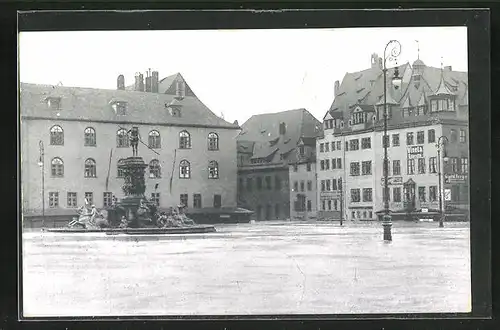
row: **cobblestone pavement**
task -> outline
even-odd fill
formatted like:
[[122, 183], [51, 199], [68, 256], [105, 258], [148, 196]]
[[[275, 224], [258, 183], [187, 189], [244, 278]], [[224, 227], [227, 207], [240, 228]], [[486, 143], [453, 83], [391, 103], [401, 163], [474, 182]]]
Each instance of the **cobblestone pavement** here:
[[24, 316], [90, 316], [250, 314], [305, 314], [463, 312], [470, 311], [470, 276], [469, 225], [461, 223], [447, 224], [445, 228], [438, 228], [436, 223], [395, 223], [393, 229], [393, 242], [389, 244], [382, 242], [382, 229], [379, 223], [347, 224], [341, 228], [338, 223], [306, 223], [275, 222], [217, 226], [218, 233], [161, 237], [107, 236], [103, 234], [62, 234], [33, 232], [23, 234], [23, 290]]

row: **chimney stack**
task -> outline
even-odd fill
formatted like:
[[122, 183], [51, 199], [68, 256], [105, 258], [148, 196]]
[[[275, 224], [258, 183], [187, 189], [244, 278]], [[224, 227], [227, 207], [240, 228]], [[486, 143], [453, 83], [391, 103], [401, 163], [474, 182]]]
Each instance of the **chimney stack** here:
[[378, 64], [380, 69], [383, 70], [383, 59], [382, 58], [378, 58], [379, 63]]
[[376, 67], [380, 66], [380, 62], [378, 54], [374, 53], [371, 56], [371, 68], [378, 68]]
[[144, 84], [143, 75], [140, 73], [136, 73], [135, 78], [135, 84], [134, 89], [135, 91], [139, 91], [143, 92], [144, 90]]
[[154, 93], [158, 93], [159, 91], [159, 75], [158, 71], [153, 71], [152, 73], [151, 90]]
[[151, 75], [150, 77], [149, 72], [146, 72], [145, 87], [145, 92], [151, 92], [151, 84], [152, 86], [151, 81], [152, 83], [151, 79]]
[[120, 90], [125, 90], [125, 84], [124, 77], [123, 75], [119, 75], [117, 79], [117, 89]]
[[340, 84], [339, 80], [336, 80], [334, 84], [334, 96], [336, 97], [338, 95]]

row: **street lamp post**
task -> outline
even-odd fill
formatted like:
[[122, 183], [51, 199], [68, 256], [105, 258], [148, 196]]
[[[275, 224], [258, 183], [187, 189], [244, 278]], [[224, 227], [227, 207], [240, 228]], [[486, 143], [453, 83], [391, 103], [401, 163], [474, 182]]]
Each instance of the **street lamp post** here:
[[448, 142], [448, 138], [446, 136], [442, 136], [438, 138], [436, 146], [437, 150], [438, 169], [438, 173], [439, 207], [440, 214], [439, 219], [439, 227], [442, 228], [444, 227], [444, 219], [445, 217], [443, 209], [443, 200], [442, 196], [443, 194], [442, 183], [442, 178], [443, 174], [441, 170], [441, 145], [443, 148], [443, 161], [446, 162], [448, 158], [446, 154], [446, 149], [445, 147]]
[[[384, 112], [383, 116], [384, 122], [384, 134], [383, 138], [384, 158], [383, 166], [384, 182], [384, 191], [383, 195], [384, 201], [383, 230], [384, 231], [383, 236], [384, 241], [388, 242], [392, 241], [392, 235], [391, 231], [392, 227], [391, 215], [389, 213], [389, 198], [388, 175], [388, 149], [389, 141], [387, 131], [388, 118], [387, 105], [387, 69], [386, 64], [387, 60], [392, 61], [396, 59], [401, 54], [401, 44], [396, 40], [390, 40], [387, 44], [384, 50], [383, 70], [384, 104]], [[396, 67], [394, 74], [393, 81], [394, 87], [397, 89], [401, 83], [401, 78], [399, 77], [398, 68]], [[389, 48], [390, 50], [389, 54], [386, 53]]]
[[44, 228], [45, 220], [45, 210], [44, 179], [45, 174], [44, 167], [44, 150], [43, 141], [39, 140], [39, 159], [38, 164], [40, 168], [41, 172], [41, 190], [42, 210], [42, 226], [41, 224], [42, 229]]

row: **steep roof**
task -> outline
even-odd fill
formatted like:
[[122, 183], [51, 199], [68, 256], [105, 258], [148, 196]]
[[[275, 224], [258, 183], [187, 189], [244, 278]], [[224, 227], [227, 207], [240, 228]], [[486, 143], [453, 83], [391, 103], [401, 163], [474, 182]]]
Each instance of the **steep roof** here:
[[[309, 138], [315, 138], [322, 134], [322, 124], [304, 108], [281, 112], [254, 115], [242, 125], [242, 131], [238, 137], [238, 141], [250, 141], [254, 142], [254, 146], [252, 158], [266, 158], [270, 157], [269, 162], [276, 163], [281, 161], [281, 155], [289, 153], [296, 148], [299, 141], [302, 137]], [[286, 128], [285, 133], [280, 135], [280, 123], [284, 123]]]
[[[173, 95], [122, 90], [114, 90], [44, 85], [21, 83], [20, 90], [20, 110], [21, 116], [43, 118], [54, 120], [110, 121], [111, 122], [155, 123], [167, 125], [196, 126], [203, 126], [238, 129], [238, 125], [229, 123], [216, 115], [195, 96], [187, 96], [179, 102], [182, 107], [182, 115], [178, 117], [172, 116], [166, 107], [175, 99]], [[46, 101], [47, 97], [61, 97], [60, 110], [55, 111], [47, 107]], [[111, 106], [115, 102], [127, 102], [127, 115], [117, 115]]]

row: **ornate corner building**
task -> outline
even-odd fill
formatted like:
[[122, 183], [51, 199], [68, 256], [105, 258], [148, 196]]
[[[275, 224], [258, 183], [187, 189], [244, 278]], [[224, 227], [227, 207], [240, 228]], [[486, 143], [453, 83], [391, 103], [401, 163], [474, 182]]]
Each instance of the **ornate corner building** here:
[[[467, 213], [469, 208], [468, 145], [468, 87], [467, 72], [453, 71], [451, 66], [436, 68], [427, 66], [418, 58], [413, 64], [407, 63], [399, 66], [398, 70], [402, 75], [402, 84], [399, 89], [392, 85], [389, 78], [387, 85], [388, 144], [390, 201], [390, 209], [395, 215], [413, 212], [431, 212], [439, 210], [439, 195], [442, 195], [442, 207], [450, 216]], [[383, 210], [383, 137], [384, 89], [381, 59], [373, 53], [371, 67], [363, 71], [346, 74], [341, 83], [335, 82], [335, 99], [323, 119], [324, 136], [317, 140], [318, 211], [321, 216], [354, 220], [375, 220], [379, 211]], [[388, 70], [387, 77], [393, 76], [394, 68]]]

